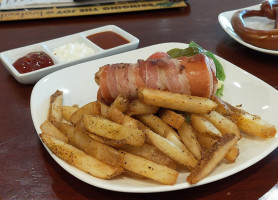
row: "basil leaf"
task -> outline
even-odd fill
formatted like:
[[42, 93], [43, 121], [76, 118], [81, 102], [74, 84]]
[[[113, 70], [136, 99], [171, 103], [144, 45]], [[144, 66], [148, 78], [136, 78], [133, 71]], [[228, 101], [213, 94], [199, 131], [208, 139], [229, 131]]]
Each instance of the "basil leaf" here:
[[189, 47], [196, 47], [202, 49], [204, 52], [203, 48], [193, 41], [192, 40], [189, 44]]
[[189, 47], [185, 49], [180, 49], [176, 48], [168, 51], [167, 53], [170, 57], [175, 58], [176, 58], [180, 57], [185, 56], [189, 57], [203, 52], [203, 49], [196, 47]]
[[181, 57], [181, 56], [183, 49], [182, 49], [175, 48], [170, 50], [166, 53], [172, 58], [174, 58]]

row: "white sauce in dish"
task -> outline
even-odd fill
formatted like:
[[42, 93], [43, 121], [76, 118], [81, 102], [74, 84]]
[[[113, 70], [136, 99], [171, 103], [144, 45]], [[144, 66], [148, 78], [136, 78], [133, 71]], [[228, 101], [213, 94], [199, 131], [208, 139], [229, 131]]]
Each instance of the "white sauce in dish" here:
[[62, 61], [66, 62], [75, 60], [95, 54], [95, 51], [91, 48], [87, 46], [87, 45], [83, 43], [79, 43], [75, 42], [76, 43], [69, 43], [61, 46], [54, 49], [54, 55], [56, 56]]

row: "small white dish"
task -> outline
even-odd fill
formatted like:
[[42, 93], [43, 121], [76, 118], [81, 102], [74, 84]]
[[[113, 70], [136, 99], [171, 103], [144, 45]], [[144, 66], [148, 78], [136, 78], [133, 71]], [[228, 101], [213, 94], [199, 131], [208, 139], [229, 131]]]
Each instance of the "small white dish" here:
[[[40, 80], [34, 87], [31, 96], [31, 114], [35, 128], [38, 134], [41, 134], [40, 126], [47, 118], [50, 95], [59, 90], [63, 91], [64, 97], [64, 105], [72, 105], [77, 104], [81, 106], [96, 100], [99, 87], [94, 80], [94, 76], [101, 66], [108, 64], [121, 63], [136, 63], [138, 59], [146, 59], [155, 52], [160, 51], [167, 51], [174, 48], [185, 48], [189, 45], [181, 43], [163, 43], [100, 59], [80, 64], [58, 71], [47, 76]], [[176, 184], [172, 186], [167, 185], [163, 185], [151, 180], [142, 180], [129, 178], [125, 176], [116, 177], [111, 180], [104, 180], [96, 178], [68, 164], [56, 156], [45, 146], [48, 151], [55, 161], [68, 172], [79, 179], [93, 186], [109, 190], [121, 192], [147, 193], [171, 191], [190, 188], [213, 182], [227, 177], [245, 169], [259, 161], [265, 157], [278, 147], [278, 136], [270, 139], [253, 139], [243, 137], [238, 143], [240, 154], [235, 163], [229, 164], [224, 162], [220, 165], [207, 177], [195, 185], [191, 185], [186, 182], [186, 178], [189, 174], [185, 172], [179, 174]], [[278, 110], [278, 92], [273, 88], [261, 80], [223, 59], [216, 56], [222, 64], [226, 73], [225, 87], [222, 99], [234, 105], [242, 104], [242, 108], [251, 113], [259, 115], [265, 120], [274, 125], [278, 128], [277, 114]]]
[[[67, 67], [81, 63], [116, 54], [132, 50], [137, 48], [140, 40], [122, 29], [114, 25], [105, 26], [82, 32], [51, 40], [23, 47], [10, 50], [0, 53], [0, 57], [3, 64], [7, 69], [14, 77], [19, 83], [29, 84], [37, 82], [40, 79], [48, 74], [61, 69]], [[52, 59], [55, 65], [41, 69], [40, 69], [26, 73], [20, 73], [14, 68], [13, 63], [18, 59], [26, 55], [31, 52], [35, 52], [38, 51], [42, 51], [48, 54]], [[75, 43], [75, 42], [84, 44], [88, 47], [93, 49], [95, 53], [93, 55], [85, 57], [70, 61], [64, 61], [58, 58], [54, 53], [54, 49], [68, 43]], [[107, 31], [113, 31], [126, 39], [130, 42], [113, 48], [107, 49], [103, 49], [92, 42], [86, 38], [88, 35], [96, 33], [104, 32]]]
[[[276, 50], [271, 50], [258, 47], [255, 46], [248, 43], [244, 41], [235, 33], [231, 23], [231, 19], [234, 13], [239, 10], [245, 9], [249, 9], [260, 10], [260, 5], [261, 4], [245, 8], [237, 9], [238, 10], [227, 11], [219, 14], [218, 19], [219, 22], [222, 27], [226, 33], [230, 35], [233, 39], [245, 46], [254, 50], [274, 55], [278, 55], [278, 51]], [[244, 20], [247, 26], [256, 29], [266, 30], [275, 28], [274, 27], [274, 21], [266, 18], [260, 17], [251, 17], [249, 18], [245, 18]]]

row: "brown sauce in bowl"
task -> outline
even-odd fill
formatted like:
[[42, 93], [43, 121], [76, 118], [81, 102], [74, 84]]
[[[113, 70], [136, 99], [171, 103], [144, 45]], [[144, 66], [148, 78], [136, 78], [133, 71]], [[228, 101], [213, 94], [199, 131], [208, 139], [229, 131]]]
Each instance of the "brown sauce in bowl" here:
[[103, 49], [108, 49], [112, 48], [129, 43], [131, 41], [129, 41], [125, 38], [118, 34], [112, 31], [106, 31], [102, 32], [94, 34], [87, 36], [87, 40], [88, 39], [95, 44]]

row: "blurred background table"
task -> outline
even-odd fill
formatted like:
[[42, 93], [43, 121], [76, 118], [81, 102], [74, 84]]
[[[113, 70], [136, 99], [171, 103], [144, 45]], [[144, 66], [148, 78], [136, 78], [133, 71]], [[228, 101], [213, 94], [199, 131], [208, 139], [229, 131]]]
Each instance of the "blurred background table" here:
[[[33, 126], [30, 111], [30, 96], [34, 85], [24, 85], [17, 82], [0, 63], [0, 162], [0, 199], [95, 199], [119, 199], [123, 200], [132, 199], [214, 199], [257, 199], [267, 192], [278, 180], [278, 149], [256, 164], [241, 172], [219, 181], [198, 187], [173, 192], [149, 194], [138, 194], [118, 193], [97, 188], [82, 182], [65, 171], [51, 158], [41, 143]], [[254, 51], [243, 46], [228, 36], [220, 26], [217, 18], [219, 13], [226, 11], [258, 4], [260, 0], [231, 1], [225, 0], [213, 0], [209, 1], [199, 0], [190, 0], [187, 8], [170, 9], [117, 14], [38, 20], [2, 22], [0, 26], [0, 52], [11, 49], [36, 43], [64, 36], [110, 24], [117, 25], [140, 39], [139, 48], [155, 44], [169, 42], [179, 42], [188, 43], [193, 40], [206, 49], [220, 56], [261, 79], [278, 90], [278, 57]]]

